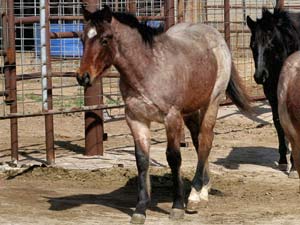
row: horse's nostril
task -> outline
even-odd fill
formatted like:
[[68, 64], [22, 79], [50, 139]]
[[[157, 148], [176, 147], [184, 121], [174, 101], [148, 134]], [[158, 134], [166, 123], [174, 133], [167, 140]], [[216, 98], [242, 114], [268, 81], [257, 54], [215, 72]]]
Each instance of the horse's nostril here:
[[86, 86], [90, 84], [90, 76], [88, 72], [85, 72], [83, 75], [77, 74], [76, 79], [77, 77], [77, 83], [78, 81], [79, 85], [84, 86]]
[[85, 72], [83, 76], [83, 81], [85, 85], [89, 84], [90, 80], [90, 76], [88, 72]]
[[265, 69], [263, 69], [262, 74], [263, 78], [264, 76], [266, 80], [267, 79], [269, 74], [268, 75], [268, 71]]

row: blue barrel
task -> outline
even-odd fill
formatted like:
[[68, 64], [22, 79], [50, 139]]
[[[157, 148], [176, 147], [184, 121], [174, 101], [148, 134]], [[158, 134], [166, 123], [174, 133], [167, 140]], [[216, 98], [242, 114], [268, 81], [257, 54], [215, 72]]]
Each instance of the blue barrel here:
[[[62, 38], [60, 39], [51, 39], [50, 44], [50, 46], [51, 56], [60, 57], [80, 57], [82, 56], [83, 48], [82, 44], [79, 38]], [[50, 24], [50, 31], [53, 32], [73, 32], [82, 31], [83, 29], [83, 24], [81, 23], [79, 24]], [[35, 46], [37, 54], [40, 55], [40, 28], [39, 24], [35, 24]]]

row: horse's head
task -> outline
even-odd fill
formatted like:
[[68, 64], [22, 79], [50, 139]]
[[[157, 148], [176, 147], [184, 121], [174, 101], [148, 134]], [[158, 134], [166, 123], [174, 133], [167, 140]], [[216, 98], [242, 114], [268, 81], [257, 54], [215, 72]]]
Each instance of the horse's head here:
[[92, 14], [83, 7], [83, 14], [86, 21], [86, 25], [83, 32], [82, 36], [83, 48], [84, 48], [83, 55], [81, 59], [80, 67], [77, 74], [77, 79], [79, 84], [85, 86], [91, 85], [95, 78], [101, 75], [107, 69], [112, 65], [115, 54], [116, 53], [114, 40], [113, 33], [111, 26], [112, 17], [112, 13], [109, 7], [105, 6], [102, 10], [98, 10]]
[[250, 46], [252, 51], [255, 64], [255, 71], [254, 78], [257, 84], [264, 84], [269, 78], [271, 74], [271, 76], [279, 74], [280, 70], [285, 59], [288, 55], [288, 51], [286, 47], [287, 43], [284, 43], [288, 40], [283, 35], [283, 31], [282, 26], [284, 26], [286, 21], [284, 15], [286, 16], [286, 12], [282, 11], [279, 9], [275, 9], [274, 14], [267, 10], [268, 9], [263, 9], [262, 18], [257, 20], [256, 22], [252, 20], [248, 15], [247, 20], [247, 24], [251, 31], [251, 37]]

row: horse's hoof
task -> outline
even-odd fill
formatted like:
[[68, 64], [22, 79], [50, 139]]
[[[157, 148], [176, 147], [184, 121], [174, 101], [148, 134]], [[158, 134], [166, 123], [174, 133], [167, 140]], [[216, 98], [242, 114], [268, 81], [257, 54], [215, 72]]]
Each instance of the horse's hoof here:
[[288, 164], [278, 164], [278, 169], [281, 171], [288, 171]]
[[131, 218], [131, 219], [130, 223], [135, 224], [144, 224], [145, 222], [146, 216], [142, 214], [134, 213]]
[[298, 172], [295, 170], [291, 170], [289, 173], [288, 177], [292, 179], [298, 179], [299, 177]]
[[170, 212], [169, 218], [173, 220], [177, 220], [185, 218], [184, 217], [184, 212], [186, 212], [182, 209], [172, 208]]

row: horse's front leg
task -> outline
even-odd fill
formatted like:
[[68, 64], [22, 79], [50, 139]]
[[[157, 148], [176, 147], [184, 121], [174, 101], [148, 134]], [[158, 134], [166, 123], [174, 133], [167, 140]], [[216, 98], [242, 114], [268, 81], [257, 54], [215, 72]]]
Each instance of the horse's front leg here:
[[146, 210], [150, 203], [150, 198], [151, 188], [148, 170], [149, 168], [149, 160], [150, 138], [150, 121], [142, 121], [137, 119], [133, 114], [126, 112], [126, 120], [131, 130], [134, 139], [135, 147], [135, 151], [136, 163], [138, 171], [138, 202], [134, 213], [131, 219], [131, 223], [138, 224], [144, 224], [146, 217]]
[[172, 209], [170, 213], [170, 219], [180, 219], [184, 217], [184, 188], [183, 183], [180, 172], [181, 161], [180, 144], [181, 135], [183, 123], [183, 119], [180, 112], [172, 108], [165, 118], [165, 123], [167, 138], [167, 147], [166, 154], [167, 160], [172, 172], [173, 184], [174, 189], [173, 192], [173, 204]]

